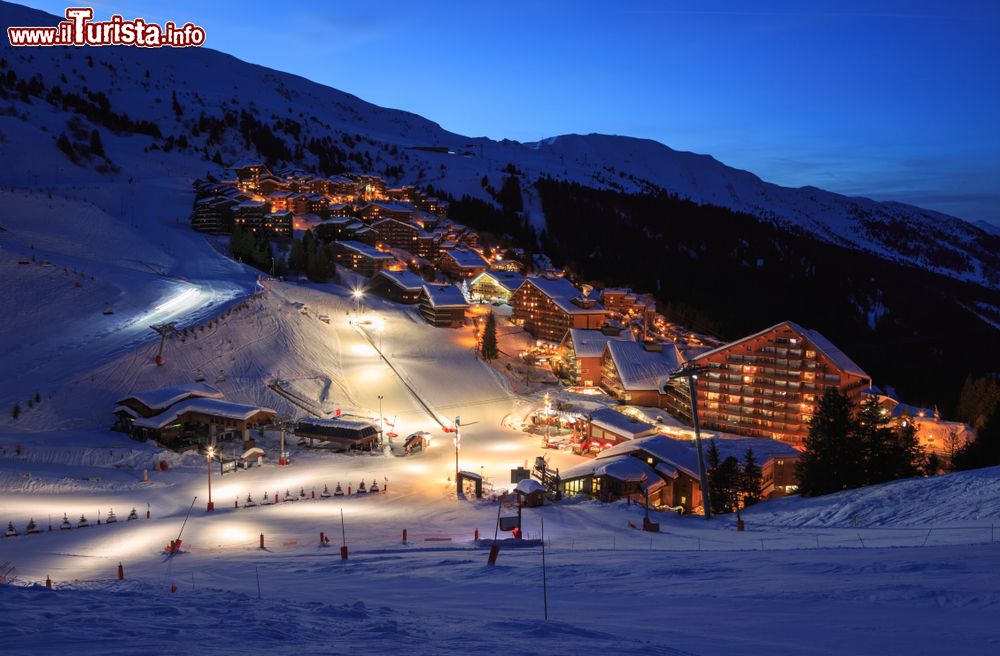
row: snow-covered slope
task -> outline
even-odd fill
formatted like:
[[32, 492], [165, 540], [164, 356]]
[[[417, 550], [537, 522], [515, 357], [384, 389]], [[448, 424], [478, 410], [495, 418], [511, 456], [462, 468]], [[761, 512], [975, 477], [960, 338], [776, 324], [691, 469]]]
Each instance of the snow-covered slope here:
[[[455, 195], [486, 196], [480, 180], [485, 176], [495, 185], [511, 163], [531, 181], [543, 175], [632, 193], [660, 189], [700, 202], [720, 205], [813, 234], [817, 237], [994, 287], [1000, 284], [996, 236], [960, 219], [906, 205], [846, 197], [810, 187], [793, 189], [767, 183], [750, 173], [729, 167], [708, 156], [676, 151], [654, 141], [607, 135], [567, 135], [527, 144], [461, 136], [413, 113], [375, 106], [349, 94], [295, 76], [246, 63], [210, 49], [144, 50], [135, 48], [45, 49], [12, 49], [5, 41], [0, 53], [21, 82], [36, 77], [43, 90], [36, 95], [11, 93], [0, 104], [14, 114], [0, 121], [0, 156], [16, 165], [4, 168], [3, 183], [26, 186], [51, 177], [56, 160], [60, 180], [153, 174], [200, 175], [213, 166], [208, 160], [217, 154], [227, 164], [261, 157], [253, 126], [239, 112], [263, 124], [277, 138], [279, 158], [314, 168], [336, 148], [343, 164], [441, 188]], [[87, 98], [87, 92], [103, 92], [113, 113], [155, 123], [163, 136], [117, 136], [104, 129], [105, 148], [117, 172], [97, 174], [95, 159], [74, 166], [54, 148], [57, 135], [72, 131], [70, 105], [43, 101], [55, 88]], [[16, 5], [0, 3], [0, 20], [6, 25], [53, 25], [57, 18]], [[227, 121], [220, 129], [201, 119]], [[36, 157], [38, 152], [61, 157]]]
[[1000, 466], [925, 478], [907, 479], [814, 498], [787, 497], [749, 509], [746, 513], [748, 521], [757, 524], [790, 528], [873, 527], [912, 527], [978, 523], [988, 525], [1000, 518]]

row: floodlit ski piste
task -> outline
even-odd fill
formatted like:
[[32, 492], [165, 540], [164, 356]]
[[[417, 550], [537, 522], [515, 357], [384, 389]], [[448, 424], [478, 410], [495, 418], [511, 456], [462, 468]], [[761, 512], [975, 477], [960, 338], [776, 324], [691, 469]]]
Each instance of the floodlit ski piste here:
[[[1000, 557], [993, 525], [1000, 510], [1000, 473], [995, 469], [899, 482], [812, 500], [793, 498], [765, 502], [743, 513], [748, 530], [737, 533], [734, 520], [651, 512], [662, 532], [643, 532], [640, 506], [571, 499], [521, 511], [525, 538], [539, 538], [544, 518], [549, 620], [544, 621], [540, 548], [502, 546], [495, 567], [486, 564], [498, 513], [496, 501], [455, 497], [455, 435], [442, 429], [461, 416], [460, 468], [510, 491], [509, 471], [546, 455], [552, 468], [567, 469], [586, 459], [542, 446], [542, 436], [520, 430], [527, 415], [546, 403], [541, 391], [515, 393], [514, 382], [476, 357], [473, 328], [443, 329], [427, 325], [416, 310], [369, 295], [358, 305], [349, 273], [339, 286], [263, 280], [178, 229], [177, 240], [138, 250], [128, 242], [143, 239], [127, 220], [100, 215], [120, 236], [121, 258], [46, 253], [53, 266], [17, 264], [23, 245], [7, 246], [1, 265], [8, 299], [34, 312], [14, 312], [3, 329], [4, 361], [17, 363], [3, 382], [4, 405], [38, 387], [44, 398], [0, 436], [0, 520], [13, 523], [20, 535], [0, 540], [0, 562], [9, 562], [29, 588], [0, 586], [4, 653], [32, 653], [69, 644], [76, 653], [168, 651], [180, 643], [199, 653], [238, 653], [250, 645], [276, 653], [383, 652], [407, 648], [426, 653], [541, 653], [554, 648], [663, 653], [800, 653], [826, 615], [839, 620], [823, 624], [823, 651], [893, 654], [902, 643], [912, 652], [978, 653], [996, 637], [992, 622], [999, 596], [992, 582]], [[211, 476], [215, 512], [206, 513], [206, 457], [197, 453], [177, 454], [106, 429], [114, 402], [132, 392], [188, 383], [200, 374], [227, 399], [273, 408], [279, 415], [308, 414], [270, 386], [307, 401], [314, 416], [353, 415], [377, 420], [380, 394], [383, 414], [399, 438], [422, 430], [432, 435], [429, 448], [409, 456], [377, 452], [333, 453], [300, 446], [289, 436], [290, 465], [278, 466], [279, 432], [268, 429], [257, 442], [269, 455], [263, 466]], [[52, 211], [46, 194], [19, 192], [9, 225], [43, 214], [55, 229], [72, 229], [76, 221]], [[212, 324], [195, 339], [167, 341], [162, 367], [153, 362], [160, 341], [146, 324], [169, 319], [183, 325]], [[183, 247], [202, 275], [159, 275], [139, 262], [169, 268], [165, 254]], [[66, 268], [94, 273], [79, 288]], [[163, 552], [177, 538], [195, 496], [176, 555]], [[357, 494], [361, 482], [381, 491]], [[40, 533], [25, 533], [31, 519]]]
[[[982, 226], [907, 205], [778, 186], [704, 156], [628, 137], [566, 135], [529, 143], [463, 137], [415, 114], [378, 107], [345, 93], [206, 49], [57, 48], [55, 53], [4, 46], [0, 55], [0, 217], [0, 654], [566, 654], [988, 654], [1000, 651], [1000, 467], [914, 477], [813, 497], [798, 497], [795, 465], [815, 406], [789, 402], [799, 428], [766, 437], [701, 426], [697, 434], [740, 461], [751, 445], [769, 490], [757, 504], [705, 518], [694, 426], [668, 396], [699, 363], [733, 344], [665, 319], [662, 298], [651, 289], [596, 288], [540, 252], [485, 242], [498, 236], [448, 215], [448, 201], [496, 205], [507, 180], [517, 180], [520, 228], [541, 234], [553, 217], [539, 180], [637, 196], [658, 190], [760, 219], [769, 228], [809, 233], [827, 245], [944, 276], [963, 289], [964, 336], [997, 327], [997, 268]], [[811, 344], [813, 362], [856, 397], [874, 392], [871, 377], [820, 333], [777, 315], [752, 354]], [[242, 128], [251, 118], [294, 123], [298, 162], [270, 170]], [[283, 271], [307, 229], [328, 230], [329, 282], [311, 282], [304, 269]], [[119, 124], [149, 120], [163, 133], [109, 127], [64, 99], [72, 94], [100, 106], [81, 86], [102, 93]], [[863, 327], [899, 319], [875, 285], [851, 299]], [[270, 237], [271, 269], [235, 254], [233, 225]], [[43, 25], [41, 12], [0, 2], [5, 25]], [[717, 410], [726, 397], [707, 387], [704, 410]], [[741, 251], [750, 272], [774, 265]], [[745, 383], [762, 372], [748, 359], [738, 377]], [[364, 172], [318, 173], [322, 161]], [[398, 246], [407, 238], [428, 247], [424, 256]], [[100, 133], [101, 157], [88, 144], [91, 127]], [[491, 322], [498, 353], [484, 356]], [[931, 411], [926, 423], [957, 425]], [[14, 70], [25, 89], [4, 86]], [[531, 312], [532, 331], [514, 313]]]

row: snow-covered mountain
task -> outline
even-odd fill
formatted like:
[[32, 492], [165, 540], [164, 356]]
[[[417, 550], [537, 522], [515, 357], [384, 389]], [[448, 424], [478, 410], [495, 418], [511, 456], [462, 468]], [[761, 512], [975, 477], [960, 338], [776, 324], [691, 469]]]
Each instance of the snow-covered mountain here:
[[[6, 161], [3, 183], [27, 187], [45, 180], [84, 181], [95, 177], [196, 176], [218, 166], [211, 159], [228, 164], [268, 157], [311, 168], [330, 168], [331, 163], [357, 170], [369, 170], [403, 182], [431, 184], [456, 196], [467, 194], [487, 199], [483, 177], [497, 184], [511, 163], [531, 182], [542, 175], [627, 192], [661, 190], [702, 203], [724, 206], [830, 241], [995, 288], [1000, 287], [1000, 248], [995, 234], [957, 218], [903, 204], [848, 197], [810, 187], [795, 189], [768, 183], [749, 172], [729, 167], [709, 156], [677, 151], [655, 141], [608, 135], [565, 135], [530, 143], [467, 137], [450, 132], [433, 122], [409, 112], [379, 107], [346, 93], [295, 76], [247, 63], [211, 49], [67, 48], [12, 48], [5, 40], [0, 52], [4, 60], [0, 152]], [[53, 25], [57, 17], [17, 5], [0, 3], [0, 17], [4, 25]], [[87, 136], [93, 126], [101, 130], [109, 164], [89, 153]], [[65, 133], [78, 162], [72, 163], [56, 141]], [[529, 213], [534, 206], [530, 185], [526, 185]], [[544, 220], [535, 209], [531, 221], [540, 226]]]

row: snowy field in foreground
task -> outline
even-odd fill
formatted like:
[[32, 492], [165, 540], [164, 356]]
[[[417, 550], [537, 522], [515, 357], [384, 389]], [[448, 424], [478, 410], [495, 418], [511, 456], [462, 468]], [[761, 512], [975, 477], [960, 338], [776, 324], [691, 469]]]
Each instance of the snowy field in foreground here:
[[[540, 395], [515, 394], [506, 378], [475, 358], [471, 330], [433, 329], [413, 310], [368, 298], [363, 329], [344, 287], [272, 284], [270, 294], [187, 339], [168, 342], [164, 367], [153, 366], [156, 343], [143, 327], [147, 313], [191, 284], [214, 292], [169, 309], [169, 318], [198, 325], [253, 288], [253, 275], [213, 252], [200, 237], [168, 228], [164, 244], [138, 247], [163, 276], [134, 260], [105, 265], [97, 255], [50, 252], [53, 268], [0, 257], [3, 288], [19, 309], [2, 330], [2, 357], [20, 371], [0, 384], [0, 529], [12, 520], [21, 532], [32, 517], [45, 532], [0, 540], [0, 562], [15, 566], [19, 586], [0, 586], [0, 654], [269, 653], [492, 653], [825, 654], [983, 654], [998, 649], [996, 572], [1000, 563], [1000, 469], [892, 484], [813, 500], [788, 499], [763, 504], [747, 513], [748, 532], [736, 533], [732, 516], [713, 519], [657, 514], [663, 534], [642, 533], [639, 507], [574, 500], [524, 512], [524, 530], [533, 537], [545, 527], [550, 620], [544, 621], [540, 548], [504, 549], [495, 568], [472, 540], [476, 530], [491, 538], [497, 504], [454, 498], [454, 447], [438, 423], [460, 415], [464, 425], [460, 465], [507, 489], [510, 469], [547, 454], [556, 468], [579, 463], [578, 455], [542, 449], [542, 440], [515, 428]], [[200, 456], [170, 454], [106, 430], [115, 400], [137, 390], [189, 382], [200, 372], [234, 401], [257, 403], [289, 414], [297, 409], [268, 387], [276, 384], [307, 400], [317, 415], [343, 411], [375, 418], [380, 404], [400, 435], [427, 429], [435, 438], [430, 450], [411, 457], [333, 454], [292, 446], [293, 463], [212, 477], [217, 512], [206, 514], [206, 465]], [[361, 480], [390, 485], [386, 494], [287, 502], [275, 506], [235, 509], [247, 499], [356, 485]], [[8, 199], [22, 228], [36, 212], [57, 223], [67, 211], [38, 196]], [[193, 497], [198, 501], [183, 534], [185, 552], [167, 559], [161, 550], [177, 533]], [[118, 524], [60, 531], [63, 512], [74, 523], [85, 513], [91, 524], [114, 508]], [[116, 228], [97, 209], [73, 206], [93, 213], [91, 241], [108, 239]], [[339, 561], [341, 509], [351, 559]], [[110, 297], [119, 299], [114, 316], [98, 315]], [[190, 264], [170, 255], [186, 249], [199, 252]], [[23, 415], [13, 422], [6, 408], [21, 399]], [[79, 288], [62, 266], [86, 273]], [[276, 434], [260, 440], [269, 453], [277, 452]], [[171, 470], [142, 475], [162, 458]], [[96, 333], [76, 334], [68, 326], [92, 327], [102, 325]], [[42, 402], [29, 409], [23, 402], [37, 390]], [[17, 254], [30, 252], [31, 240], [15, 243]], [[319, 532], [329, 535], [333, 544], [320, 547]], [[113, 580], [120, 561], [127, 580]], [[123, 521], [134, 506], [142, 518]], [[373, 345], [380, 343], [391, 369]]]

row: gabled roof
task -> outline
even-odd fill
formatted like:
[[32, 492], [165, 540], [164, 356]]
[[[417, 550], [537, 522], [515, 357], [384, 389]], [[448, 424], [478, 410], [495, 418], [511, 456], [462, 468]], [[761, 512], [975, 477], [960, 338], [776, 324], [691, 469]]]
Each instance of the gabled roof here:
[[164, 409], [183, 399], [194, 397], [217, 399], [223, 398], [223, 393], [215, 388], [203, 383], [193, 383], [137, 392], [117, 401], [117, 404], [122, 404], [130, 400], [134, 400], [153, 410]]
[[624, 482], [639, 483], [643, 489], [653, 492], [666, 484], [664, 480], [650, 467], [643, 461], [627, 455], [611, 458], [595, 459], [568, 469], [560, 474], [560, 479], [563, 481], [590, 476], [598, 477], [605, 476]]
[[528, 277], [526, 282], [531, 284], [548, 297], [562, 310], [568, 314], [591, 314], [604, 313], [604, 307], [599, 303], [590, 308], [583, 308], [573, 303], [573, 299], [582, 297], [582, 293], [567, 278], [553, 277]]
[[371, 422], [361, 418], [341, 416], [340, 417], [322, 418], [309, 417], [299, 420], [296, 425], [308, 426], [339, 427], [357, 430], [371, 427], [377, 429], [377, 427]]
[[864, 378], [871, 378], [868, 374], [848, 356], [833, 344], [824, 336], [816, 330], [802, 328], [796, 324], [789, 322], [792, 328], [803, 333], [808, 340], [821, 351], [843, 371]]
[[473, 284], [484, 277], [488, 277], [501, 287], [512, 293], [518, 289], [524, 282], [526, 278], [521, 274], [516, 272], [492, 269], [483, 272], [476, 276], [469, 284]]
[[[682, 440], [671, 438], [661, 434], [657, 434], [620, 443], [603, 451], [596, 456], [597, 460], [644, 452], [659, 460], [667, 463], [695, 479], [699, 479], [698, 471], [696, 443], [692, 440]], [[762, 464], [774, 458], [796, 458], [801, 454], [788, 444], [768, 438], [749, 438], [727, 439], [719, 438], [713, 440], [722, 459], [733, 456], [742, 462], [748, 449], [752, 449], [758, 464]], [[710, 440], [703, 440], [703, 454], [707, 458]], [[668, 470], [662, 474], [672, 477]]]
[[526, 495], [540, 491], [544, 491], [544, 487], [538, 480], [528, 478], [521, 481], [516, 485], [515, 490], [517, 492]]
[[428, 301], [432, 307], [439, 308], [455, 308], [460, 307], [465, 308], [469, 307], [469, 304], [460, 288], [456, 285], [442, 285], [424, 284], [423, 289]]
[[144, 428], [161, 429], [175, 421], [183, 414], [192, 412], [238, 420], [245, 420], [258, 413], [265, 412], [274, 415], [275, 411], [271, 409], [241, 404], [214, 398], [190, 398], [174, 405], [160, 414], [146, 418], [142, 417], [135, 417], [135, 426]]
[[662, 351], [647, 351], [640, 342], [629, 341], [608, 341], [605, 347], [613, 361], [623, 387], [627, 390], [645, 391], [662, 389], [665, 379], [680, 368], [683, 362], [674, 344], [668, 343], [662, 345]]
[[473, 250], [462, 248], [455, 248], [444, 253], [444, 255], [450, 258], [461, 268], [488, 268], [488, 262], [477, 252]]
[[420, 231], [419, 227], [408, 221], [392, 217], [385, 217], [387, 218], [382, 218], [372, 223], [372, 228], [391, 223], [396, 223], [414, 231]]
[[626, 329], [621, 331], [620, 335], [606, 335], [601, 330], [570, 328], [565, 339], [572, 340], [574, 353], [577, 358], [586, 357], [601, 357], [605, 351], [606, 345], [609, 341], [634, 341], [633, 331]]
[[418, 211], [415, 207], [407, 205], [393, 203], [375, 202], [370, 202], [363, 207], [361, 212], [370, 207], [376, 207], [386, 211], [415, 213]]
[[393, 259], [393, 256], [379, 251], [373, 247], [360, 242], [348, 240], [334, 242], [348, 249], [370, 258], [375, 259]]
[[407, 290], [418, 291], [424, 286], [425, 282], [421, 277], [408, 270], [398, 271], [392, 271], [384, 269], [376, 273], [374, 277], [384, 277], [399, 287]]
[[657, 430], [656, 426], [643, 421], [636, 420], [611, 408], [604, 407], [592, 412], [589, 419], [592, 424], [628, 439], [633, 439]]
[[794, 322], [784, 321], [732, 342], [728, 343], [695, 356], [692, 360], [699, 360], [720, 352], [724, 352], [732, 347], [756, 338], [785, 326], [798, 333], [812, 344], [844, 372], [867, 379], [871, 378], [863, 369], [818, 331], [805, 328]]

